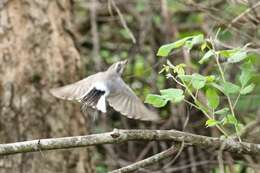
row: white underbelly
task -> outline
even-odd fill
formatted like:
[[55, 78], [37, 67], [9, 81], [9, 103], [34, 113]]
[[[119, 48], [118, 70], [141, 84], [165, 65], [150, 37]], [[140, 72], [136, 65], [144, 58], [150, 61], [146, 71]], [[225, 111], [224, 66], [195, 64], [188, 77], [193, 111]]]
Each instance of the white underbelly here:
[[111, 92], [108, 89], [107, 85], [105, 83], [101, 82], [96, 82], [95, 84], [94, 82], [94, 87], [99, 90], [104, 91], [105, 91], [104, 95], [101, 96], [96, 106], [96, 110], [97, 109], [102, 112], [105, 113], [107, 111], [106, 106], [106, 99], [107, 95]]
[[106, 108], [106, 98], [105, 94], [101, 96], [96, 106], [96, 110], [97, 109], [102, 112], [105, 113], [106, 113], [107, 109]]

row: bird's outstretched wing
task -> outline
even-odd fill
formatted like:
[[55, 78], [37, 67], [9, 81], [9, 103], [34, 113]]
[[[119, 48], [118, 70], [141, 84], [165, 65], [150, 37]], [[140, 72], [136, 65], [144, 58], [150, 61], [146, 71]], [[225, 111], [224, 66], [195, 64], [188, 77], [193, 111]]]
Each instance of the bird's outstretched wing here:
[[109, 103], [109, 105], [115, 109], [115, 110], [128, 117], [129, 118], [142, 120], [149, 121], [154, 121], [159, 120], [159, 118], [157, 114], [152, 111], [148, 110], [142, 102], [135, 94], [131, 89], [132, 88], [128, 87], [122, 79], [119, 80], [120, 83], [115, 84], [121, 87], [116, 87], [116, 90], [112, 93], [109, 94], [107, 99]]
[[81, 101], [82, 98], [88, 93], [91, 88], [93, 80], [98, 74], [93, 74], [95, 75], [92, 75], [79, 81], [78, 82], [63, 86], [64, 87], [55, 88], [51, 89], [50, 92], [52, 95], [58, 98], [68, 100], [74, 100]]

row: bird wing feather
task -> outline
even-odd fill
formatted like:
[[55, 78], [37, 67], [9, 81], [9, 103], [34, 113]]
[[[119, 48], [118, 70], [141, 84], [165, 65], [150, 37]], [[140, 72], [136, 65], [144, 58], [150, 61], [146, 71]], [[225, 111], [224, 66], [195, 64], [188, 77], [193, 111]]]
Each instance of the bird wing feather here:
[[93, 78], [97, 77], [98, 73], [93, 75], [92, 75], [79, 81], [78, 82], [63, 86], [63, 87], [54, 88], [50, 90], [50, 93], [54, 96], [61, 99], [68, 100], [74, 100], [81, 101], [82, 97], [84, 97], [90, 90], [92, 86], [93, 80]]
[[154, 121], [159, 120], [159, 118], [157, 114], [145, 107], [145, 106], [142, 102], [135, 94], [129, 86], [121, 79], [119, 80], [120, 84], [118, 83], [115, 84], [121, 87], [117, 87], [117, 88], [114, 92], [109, 94], [107, 99], [110, 106], [114, 108], [115, 110], [128, 117], [129, 118], [144, 120], [149, 121]]

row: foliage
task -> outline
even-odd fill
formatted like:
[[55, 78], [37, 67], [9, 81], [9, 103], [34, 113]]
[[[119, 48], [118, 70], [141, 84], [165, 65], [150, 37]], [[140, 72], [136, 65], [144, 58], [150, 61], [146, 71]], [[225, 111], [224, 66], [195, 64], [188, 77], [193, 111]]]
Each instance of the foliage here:
[[[215, 60], [217, 69], [208, 75], [196, 73], [188, 74], [186, 70], [187, 65], [183, 64], [173, 65], [168, 59], [160, 73], [165, 72], [167, 78], [171, 78], [177, 83], [179, 88], [171, 88], [160, 91], [161, 95], [151, 94], [147, 95], [145, 102], [151, 104], [155, 107], [164, 107], [168, 101], [175, 104], [183, 101], [200, 110], [207, 118], [205, 123], [206, 127], [216, 127], [226, 136], [230, 135], [226, 131], [225, 126], [229, 124], [233, 126], [239, 139], [239, 128], [242, 124], [239, 122], [235, 113], [236, 105], [241, 95], [249, 94], [254, 90], [255, 84], [251, 80], [254, 69], [250, 54], [245, 47], [239, 48], [219, 50], [216, 49], [214, 39], [205, 39], [202, 34], [185, 37], [174, 42], [160, 47], [157, 53], [158, 56], [167, 57], [176, 49], [185, 48], [189, 53], [195, 47], [200, 47], [200, 52], [202, 53], [202, 57], [197, 61], [201, 66]], [[241, 66], [241, 73], [237, 74], [238, 80], [228, 81], [223, 67], [224, 62], [227, 65], [231, 66], [239, 62]], [[198, 93], [202, 93], [205, 97], [205, 100], [198, 97]], [[192, 98], [193, 102], [189, 102], [189, 98]], [[215, 39], [217, 39], [217, 34]]]
[[155, 107], [162, 107], [166, 105], [168, 101], [172, 102], [173, 103], [177, 103], [183, 100], [184, 98], [183, 91], [184, 90], [171, 88], [169, 89], [160, 90], [161, 94], [162, 95], [149, 94], [146, 98], [145, 102], [148, 103], [152, 104]]

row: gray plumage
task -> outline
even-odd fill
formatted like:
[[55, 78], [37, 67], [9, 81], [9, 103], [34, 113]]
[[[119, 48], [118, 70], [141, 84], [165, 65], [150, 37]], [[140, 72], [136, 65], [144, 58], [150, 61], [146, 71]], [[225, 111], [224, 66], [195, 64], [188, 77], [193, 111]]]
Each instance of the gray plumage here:
[[110, 66], [106, 71], [97, 73], [90, 76], [75, 83], [70, 84], [59, 88], [51, 89], [50, 91], [52, 95], [59, 98], [67, 100], [76, 100], [80, 102], [85, 106], [90, 106], [94, 108], [103, 112], [106, 112], [106, 102], [117, 111], [129, 118], [136, 119], [151, 121], [160, 120], [157, 114], [147, 109], [140, 99], [139, 99], [127, 84], [122, 80], [121, 76], [127, 63], [127, 60], [124, 61], [120, 61]]

